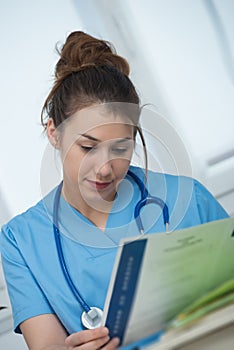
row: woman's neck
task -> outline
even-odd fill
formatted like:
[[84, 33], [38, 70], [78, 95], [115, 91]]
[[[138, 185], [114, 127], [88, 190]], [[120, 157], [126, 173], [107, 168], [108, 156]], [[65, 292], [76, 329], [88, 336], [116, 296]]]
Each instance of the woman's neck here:
[[62, 195], [66, 202], [68, 203], [74, 208], [78, 211], [96, 226], [101, 230], [104, 231], [106, 226], [107, 221], [113, 204], [113, 201], [109, 202], [110, 201], [101, 200], [101, 199], [92, 203], [91, 202], [87, 203], [82, 196], [79, 191], [74, 191], [76, 190], [70, 191], [68, 190], [66, 185], [64, 183], [62, 190]]

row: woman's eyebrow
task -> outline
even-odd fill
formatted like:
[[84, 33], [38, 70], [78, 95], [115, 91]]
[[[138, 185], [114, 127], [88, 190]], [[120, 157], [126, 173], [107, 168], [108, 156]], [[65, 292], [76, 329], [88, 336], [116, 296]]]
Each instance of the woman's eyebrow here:
[[[78, 134], [78, 135], [89, 139], [90, 140], [97, 142], [103, 142], [103, 141], [96, 138], [88, 134], [84, 134], [86, 133], [82, 134]], [[115, 142], [115, 143], [119, 143], [124, 142], [129, 140], [133, 140], [132, 139], [131, 137], [124, 137], [126, 138], [117, 139]]]
[[81, 136], [89, 139], [96, 142], [100, 142], [102, 141], [90, 135], [86, 134], [78, 134], [78, 136]]
[[133, 140], [133, 138], [129, 137], [125, 137], [127, 138], [118, 139], [114, 142], [116, 143], [120, 143], [125, 142], [131, 140]]

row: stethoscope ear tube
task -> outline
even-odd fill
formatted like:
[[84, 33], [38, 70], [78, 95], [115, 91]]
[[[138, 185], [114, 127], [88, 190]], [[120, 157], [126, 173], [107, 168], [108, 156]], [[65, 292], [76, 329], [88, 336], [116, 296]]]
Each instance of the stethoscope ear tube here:
[[142, 221], [140, 216], [140, 212], [142, 208], [148, 204], [155, 204], [161, 207], [163, 214], [164, 223], [166, 227], [166, 231], [167, 233], [169, 222], [169, 212], [168, 207], [163, 200], [157, 197], [151, 196], [148, 195], [148, 196], [138, 201], [138, 202], [136, 205], [134, 212], [134, 218], [135, 218], [138, 229], [141, 234], [144, 234], [144, 229]]
[[137, 226], [140, 233], [142, 236], [144, 233], [144, 229], [142, 221], [140, 216], [140, 212], [143, 207], [150, 203], [155, 204], [161, 207], [163, 214], [164, 223], [166, 227], [166, 232], [168, 232], [169, 220], [169, 210], [167, 205], [161, 198], [154, 196], [149, 195], [148, 191], [146, 187], [138, 176], [130, 170], [129, 169], [128, 173], [135, 181], [137, 184], [140, 190], [141, 194], [141, 198], [138, 202], [135, 207], [134, 213], [134, 217], [136, 221]]

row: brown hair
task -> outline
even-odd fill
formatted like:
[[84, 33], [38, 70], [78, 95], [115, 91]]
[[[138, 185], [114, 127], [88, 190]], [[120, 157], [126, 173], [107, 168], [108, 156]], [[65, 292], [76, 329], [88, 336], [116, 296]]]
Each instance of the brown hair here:
[[140, 100], [133, 84], [128, 77], [130, 70], [128, 62], [122, 57], [117, 54], [114, 48], [109, 42], [95, 38], [81, 31], [75, 31], [70, 34], [60, 52], [60, 58], [55, 67], [55, 79], [54, 84], [42, 108], [41, 119], [42, 125], [46, 128], [48, 118], [52, 118], [55, 126], [57, 127], [64, 121], [77, 111], [97, 103], [124, 102], [135, 107], [136, 113], [127, 113], [130, 118], [133, 122], [135, 127], [135, 135], [138, 131], [143, 144], [145, 155], [146, 165], [147, 167], [147, 159], [145, 141], [139, 124], [140, 106], [139, 108]]

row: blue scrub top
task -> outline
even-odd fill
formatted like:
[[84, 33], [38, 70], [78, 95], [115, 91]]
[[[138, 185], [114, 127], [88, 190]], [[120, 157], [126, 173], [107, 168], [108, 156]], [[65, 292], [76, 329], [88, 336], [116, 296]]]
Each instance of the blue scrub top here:
[[[20, 332], [19, 326], [24, 320], [38, 315], [50, 313], [55, 313], [69, 334], [83, 329], [80, 319], [82, 310], [67, 284], [60, 267], [53, 232], [53, 204], [56, 188], [37, 204], [22, 214], [15, 217], [7, 224], [3, 226], [0, 238], [2, 261], [13, 312], [15, 332]], [[89, 305], [103, 309], [110, 278], [120, 238], [139, 235], [134, 218], [134, 206], [141, 197], [139, 187], [131, 177], [127, 176], [120, 186], [108, 220], [105, 232], [101, 231], [92, 223], [73, 208], [61, 197], [59, 205], [59, 227], [61, 234], [62, 247], [67, 266], [74, 284]], [[201, 224], [209, 221], [221, 219], [228, 217], [227, 213], [207, 190], [196, 180], [186, 177], [149, 172], [147, 186], [150, 194], [160, 197], [167, 203], [169, 210], [171, 231]], [[141, 215], [146, 233], [159, 232], [164, 232], [165, 228], [161, 209], [155, 205], [151, 204], [144, 208]], [[142, 169], [131, 167], [132, 171], [144, 181], [144, 175]]]

